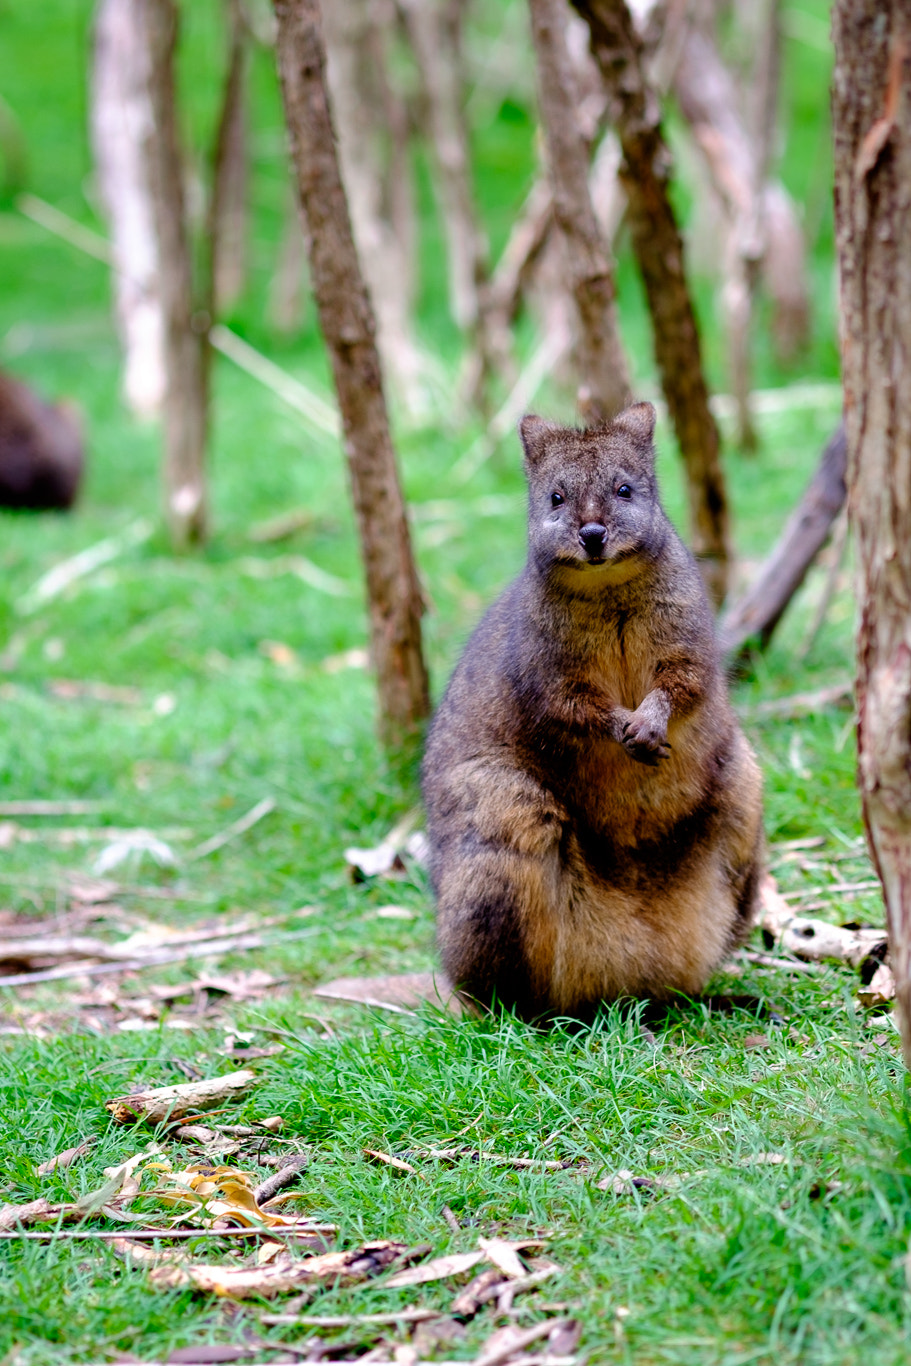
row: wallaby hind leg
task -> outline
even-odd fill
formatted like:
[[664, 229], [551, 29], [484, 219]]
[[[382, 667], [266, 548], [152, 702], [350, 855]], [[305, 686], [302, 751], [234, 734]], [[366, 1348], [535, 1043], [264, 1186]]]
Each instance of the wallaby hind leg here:
[[445, 816], [429, 813], [435, 854], [432, 870], [437, 896], [437, 931], [443, 967], [456, 986], [486, 1006], [495, 1001], [530, 1017], [544, 1012], [549, 1007], [560, 899], [564, 880], [560, 858], [562, 815], [551, 797], [524, 774], [478, 773], [476, 781], [462, 781], [458, 804], [445, 804]]

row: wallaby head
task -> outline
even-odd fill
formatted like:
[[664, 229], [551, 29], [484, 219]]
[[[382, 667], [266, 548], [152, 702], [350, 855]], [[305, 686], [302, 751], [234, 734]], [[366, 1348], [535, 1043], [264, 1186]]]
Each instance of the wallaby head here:
[[656, 412], [650, 403], [638, 403], [626, 409], [608, 424], [587, 430], [570, 429], [529, 414], [519, 423], [529, 487], [529, 539], [531, 563], [543, 574], [578, 576], [579, 586], [596, 575], [598, 582], [630, 578], [661, 552], [666, 536], [667, 520], [658, 500], [653, 439]]

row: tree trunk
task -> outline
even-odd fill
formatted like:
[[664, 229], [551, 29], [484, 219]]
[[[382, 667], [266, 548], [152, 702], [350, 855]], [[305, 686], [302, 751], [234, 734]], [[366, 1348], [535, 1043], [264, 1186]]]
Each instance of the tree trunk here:
[[182, 181], [182, 165], [177, 126], [174, 78], [174, 57], [177, 34], [177, 15], [174, 0], [136, 0], [149, 61], [148, 88], [153, 121], [144, 145], [152, 194], [160, 273], [160, 293], [165, 323], [164, 478], [167, 516], [176, 549], [204, 540], [207, 526], [205, 467], [208, 409], [207, 319], [198, 319], [194, 329], [192, 267]]
[[589, 26], [593, 51], [607, 87], [611, 119], [619, 138], [623, 156], [619, 175], [627, 197], [627, 220], [644, 283], [653, 324], [655, 353], [662, 384], [686, 468], [692, 545], [712, 598], [719, 605], [726, 593], [730, 557], [727, 501], [719, 451], [719, 434], [710, 409], [702, 367], [699, 336], [684, 269], [683, 244], [668, 194], [670, 154], [662, 133], [657, 99], [645, 76], [642, 47], [624, 0], [571, 0]]
[[842, 319], [842, 354], [849, 455], [849, 512], [855, 537], [859, 610], [857, 686], [859, 777], [867, 835], [884, 892], [904, 1060], [911, 1069], [911, 534], [911, 123], [911, 15], [905, 0], [836, 0], [832, 18], [836, 55], [832, 100], [835, 147], [835, 202]]
[[373, 662], [378, 676], [381, 732], [386, 744], [397, 745], [411, 736], [429, 711], [428, 681], [421, 648], [422, 602], [390, 431], [375, 340], [374, 317], [362, 278], [338, 164], [325, 75], [325, 53], [318, 0], [273, 0], [278, 25], [277, 56], [282, 95], [301, 201], [309, 229], [311, 276], [321, 324], [331, 359], [344, 430], [345, 446], [366, 572]]
[[630, 400], [629, 370], [618, 332], [613, 274], [607, 248], [597, 224], [588, 181], [589, 146], [582, 132], [577, 114], [578, 92], [566, 40], [567, 0], [529, 0], [536, 57], [540, 108], [546, 145], [554, 215], [562, 235], [568, 291], [575, 302], [577, 318], [576, 362], [580, 384], [578, 407], [587, 421], [596, 422], [613, 418]]
[[387, 48], [388, 9], [365, 0], [335, 0], [325, 7], [324, 26], [328, 58], [328, 76], [343, 179], [358, 252], [375, 311], [379, 348], [390, 387], [416, 413], [427, 407], [423, 391], [423, 365], [413, 334], [411, 311], [415, 282], [414, 226], [408, 208], [411, 193], [409, 161], [401, 140], [407, 136], [407, 122], [390, 85]]
[[108, 217], [112, 246], [115, 313], [124, 353], [123, 391], [127, 404], [136, 415], [147, 418], [160, 412], [165, 390], [162, 310], [158, 290], [158, 263], [151, 189], [142, 147], [152, 122], [148, 84], [148, 57], [140, 26], [140, 14], [134, 0], [101, 0], [95, 19], [91, 99], [92, 138], [99, 190]]
[[248, 158], [246, 109], [247, 32], [240, 0], [228, 0], [225, 7], [229, 31], [229, 57], [212, 161], [213, 171], [208, 218], [208, 229], [211, 276], [211, 307], [215, 314], [232, 304], [242, 291], [246, 273], [247, 206], [248, 190]]
[[466, 114], [466, 85], [463, 56], [464, 0], [399, 0], [420, 74], [436, 174], [435, 179], [448, 255], [450, 306], [453, 319], [469, 340], [474, 352], [467, 364], [468, 381], [462, 384], [471, 402], [483, 408], [491, 375], [504, 368], [505, 359], [500, 348], [502, 336], [492, 323], [487, 241], [479, 220], [472, 179], [469, 132]]

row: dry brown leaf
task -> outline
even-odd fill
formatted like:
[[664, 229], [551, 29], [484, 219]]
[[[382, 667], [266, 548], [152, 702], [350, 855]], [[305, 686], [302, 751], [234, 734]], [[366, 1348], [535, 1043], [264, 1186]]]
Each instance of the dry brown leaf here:
[[90, 1138], [73, 1147], [65, 1150], [36, 1167], [36, 1174], [40, 1176], [47, 1175], [60, 1170], [64, 1170], [83, 1157], [89, 1152], [95, 1140]]
[[378, 876], [403, 876], [406, 870], [401, 854], [409, 835], [414, 831], [420, 817], [419, 808], [413, 808], [402, 817], [379, 845], [369, 848], [352, 847], [345, 850], [344, 856], [353, 880], [362, 881]]
[[456, 1253], [446, 1255], [396, 1273], [385, 1282], [385, 1288], [401, 1288], [428, 1283], [464, 1273], [485, 1259], [485, 1253], [479, 1250], [466, 1253]]
[[520, 1243], [512, 1242], [496, 1238], [488, 1239], [479, 1236], [478, 1245], [489, 1261], [509, 1278], [519, 1278], [527, 1275], [527, 1269], [518, 1256], [518, 1249], [533, 1246], [542, 1246], [539, 1242], [524, 1241]]
[[886, 963], [881, 963], [877, 968], [870, 982], [865, 986], [859, 988], [857, 994], [858, 1001], [864, 1008], [873, 1008], [892, 1005], [895, 999], [895, 981], [891, 967]]
[[742, 1166], [763, 1165], [781, 1165], [786, 1163], [788, 1159], [784, 1154], [771, 1151], [762, 1151], [755, 1154], [749, 1155], [741, 1158], [738, 1165]]
[[151, 1124], [155, 1124], [217, 1107], [224, 1101], [242, 1094], [256, 1082], [256, 1074], [249, 1070], [241, 1070], [205, 1081], [184, 1083], [172, 1086], [161, 1087], [117, 1098], [105, 1103], [117, 1123], [128, 1123], [140, 1118]]
[[326, 1282], [337, 1285], [352, 1285], [368, 1279], [396, 1263], [422, 1254], [423, 1249], [409, 1249], [407, 1245], [390, 1241], [377, 1241], [346, 1252], [336, 1252], [295, 1260], [286, 1252], [265, 1267], [253, 1268], [199, 1264], [162, 1266], [152, 1271], [150, 1278], [158, 1288], [191, 1288], [237, 1299], [259, 1296], [270, 1298], [276, 1295]]
[[764, 1049], [770, 1046], [770, 1040], [765, 1034], [750, 1034], [745, 1037], [743, 1041], [743, 1045], [746, 1050]]

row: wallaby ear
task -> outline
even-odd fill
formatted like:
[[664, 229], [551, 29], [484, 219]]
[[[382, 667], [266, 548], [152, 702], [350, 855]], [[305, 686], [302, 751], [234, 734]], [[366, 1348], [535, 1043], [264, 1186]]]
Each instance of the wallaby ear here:
[[523, 417], [519, 424], [519, 432], [525, 455], [526, 463], [531, 467], [537, 464], [543, 456], [547, 437], [559, 429], [558, 424], [550, 422], [538, 416], [529, 414]]
[[650, 446], [653, 440], [656, 421], [656, 409], [650, 402], [640, 402], [627, 407], [613, 420], [612, 427], [628, 434], [640, 445]]

